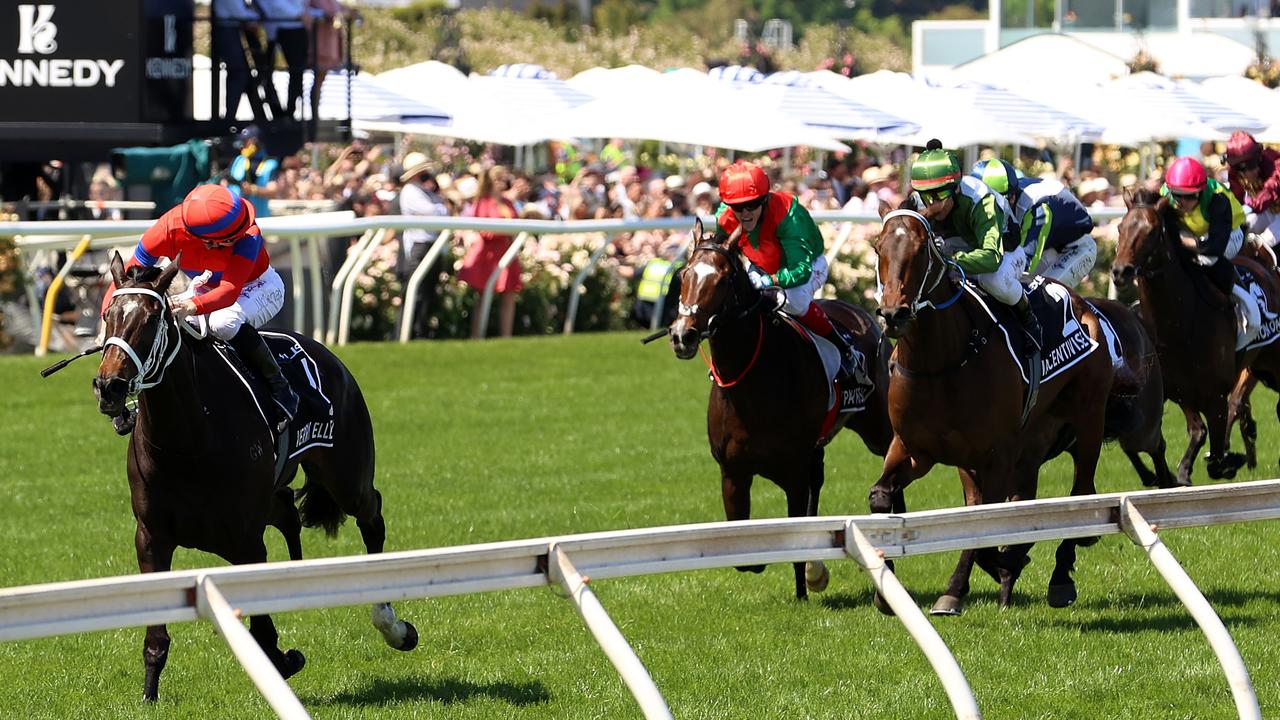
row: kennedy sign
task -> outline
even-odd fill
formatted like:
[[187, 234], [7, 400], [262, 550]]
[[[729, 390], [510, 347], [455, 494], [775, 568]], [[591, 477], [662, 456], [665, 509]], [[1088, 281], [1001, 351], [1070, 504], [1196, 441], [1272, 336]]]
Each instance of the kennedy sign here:
[[113, 0], [109, 2], [87, 2], [83, 0], [0, 0], [0, 109], [0, 122], [95, 122], [110, 123], [163, 122], [190, 118], [191, 0]]

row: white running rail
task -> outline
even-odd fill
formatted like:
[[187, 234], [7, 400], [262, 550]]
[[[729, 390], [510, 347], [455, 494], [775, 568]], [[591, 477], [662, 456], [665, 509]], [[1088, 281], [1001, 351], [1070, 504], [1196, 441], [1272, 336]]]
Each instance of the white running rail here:
[[[669, 712], [645, 670], [584, 580], [768, 563], [835, 560], [852, 556], [867, 570], [937, 672], [958, 719], [981, 718], [974, 695], [952, 654], [884, 564], [882, 559], [1000, 545], [1128, 533], [1144, 548], [1204, 629], [1223, 666], [1241, 719], [1258, 718], [1258, 702], [1230, 635], [1154, 533], [1154, 528], [1172, 529], [1280, 518], [1280, 479], [1190, 488], [1050, 499], [889, 515], [752, 520], [606, 532], [394, 553], [160, 573], [0, 589], [0, 641], [192, 620], [213, 615], [230, 643], [236, 635], [217, 608], [219, 592], [239, 616], [551, 585], [564, 587], [648, 717], [665, 718]], [[237, 646], [234, 651], [265, 693], [287, 687], [269, 664], [264, 670], [249, 651]], [[282, 717], [301, 717], [289, 702], [275, 698], [268, 700]]]

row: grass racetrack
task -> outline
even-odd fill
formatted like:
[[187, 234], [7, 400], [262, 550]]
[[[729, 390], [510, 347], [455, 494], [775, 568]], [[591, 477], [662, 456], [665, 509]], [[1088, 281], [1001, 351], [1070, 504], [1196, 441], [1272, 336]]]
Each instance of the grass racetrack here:
[[[723, 519], [718, 476], [705, 437], [706, 370], [700, 361], [679, 362], [662, 343], [641, 347], [638, 333], [508, 340], [357, 345], [339, 349], [365, 391], [374, 420], [389, 551]], [[870, 582], [851, 560], [831, 564], [831, 587], [804, 604], [793, 600], [791, 567], [777, 564], [758, 577], [729, 569], [600, 581], [592, 587], [652, 674], [677, 718], [953, 718], [942, 687], [899, 621], [870, 606]], [[1008, 612], [997, 609], [994, 582], [978, 571], [964, 616], [931, 620], [953, 650], [987, 718], [1235, 718], [1225, 678], [1204, 636], [1140, 550], [1121, 535], [1080, 550], [1076, 576], [1081, 597], [1073, 607], [1054, 611], [1043, 600], [1053, 557], [1049, 543], [1037, 545]], [[396, 609], [420, 630], [421, 647], [405, 655], [386, 647], [362, 607], [275, 614], [282, 647], [304, 651], [308, 666], [289, 682], [314, 718], [638, 718], [641, 713], [570, 604], [546, 588], [403, 602]], [[0, 477], [4, 483], [0, 543], [0, 587], [136, 573], [124, 445], [97, 410], [90, 386], [96, 359], [85, 359], [46, 380], [37, 375], [52, 359], [0, 357]], [[170, 625], [173, 643], [156, 708], [141, 703], [141, 628], [0, 644], [0, 718], [264, 718], [272, 713], [208, 622]], [[1269, 522], [1165, 532], [1163, 538], [1221, 615], [1245, 658], [1265, 715], [1280, 715], [1280, 525]], [[828, 448], [823, 514], [862, 514], [881, 462], [849, 433]], [[957, 558], [947, 553], [899, 561], [899, 578], [925, 608], [940, 594]], [[1259, 389], [1254, 405], [1260, 428], [1260, 466], [1237, 479], [1274, 478], [1280, 437], [1273, 393]], [[942, 467], [907, 490], [911, 510], [961, 504], [955, 471]], [[353, 521], [331, 542], [318, 530], [303, 533], [304, 552], [311, 558], [364, 552]], [[1138, 480], [1118, 447], [1107, 447], [1098, 470], [1099, 491], [1138, 490]], [[785, 516], [782, 491], [761, 479], [754, 492], [754, 517]], [[1069, 463], [1059, 458], [1041, 474], [1041, 497], [1063, 495], [1069, 490]], [[1173, 466], [1187, 443], [1180, 413], [1170, 405], [1164, 424]], [[179, 549], [175, 569], [223, 564], [212, 555]], [[271, 559], [287, 558], [280, 536], [267, 530]], [[1194, 481], [1208, 482], [1201, 459]]]

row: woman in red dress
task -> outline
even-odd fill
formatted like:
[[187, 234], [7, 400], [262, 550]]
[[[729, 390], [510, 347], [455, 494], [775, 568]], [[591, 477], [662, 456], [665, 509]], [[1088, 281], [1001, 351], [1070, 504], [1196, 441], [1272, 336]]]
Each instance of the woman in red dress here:
[[[473, 288], [482, 293], [490, 277], [513, 240], [511, 236], [492, 232], [480, 232], [478, 241], [472, 244], [465, 255], [458, 277]], [[516, 219], [518, 215], [513, 204], [504, 195], [510, 186], [510, 175], [504, 166], [494, 166], [481, 174], [476, 200], [471, 215], [480, 218], [499, 218]], [[516, 300], [522, 288], [520, 263], [517, 257], [499, 275], [495, 289], [500, 294], [499, 309], [499, 332], [502, 337], [511, 337], [513, 328]], [[479, 338], [487, 318], [480, 317], [478, 301], [472, 316], [472, 338]]]

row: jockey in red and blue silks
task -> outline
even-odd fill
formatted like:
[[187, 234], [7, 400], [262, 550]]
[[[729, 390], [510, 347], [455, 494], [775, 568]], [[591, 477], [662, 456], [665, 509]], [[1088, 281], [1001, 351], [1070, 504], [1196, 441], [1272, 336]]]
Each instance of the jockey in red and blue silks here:
[[[252, 205], [221, 185], [201, 185], [192, 190], [180, 204], [166, 212], [145, 232], [125, 266], [155, 265], [160, 257], [179, 258], [181, 271], [193, 278], [209, 272], [208, 281], [196, 288], [194, 297], [171, 297], [171, 309], [179, 323], [189, 316], [207, 315], [210, 333], [229, 343], [249, 365], [261, 372], [283, 414], [291, 418], [297, 411], [299, 399], [281, 372], [272, 354], [255, 328], [270, 321], [284, 305], [284, 283], [271, 265]], [[115, 287], [109, 288], [103, 303], [104, 313]]]
[[1169, 197], [1178, 218], [1184, 247], [1194, 253], [1193, 262], [1205, 269], [1209, 278], [1223, 294], [1231, 296], [1245, 317], [1244, 330], [1238, 334], [1237, 349], [1244, 347], [1260, 329], [1260, 312], [1250, 294], [1237, 284], [1232, 260], [1243, 246], [1246, 216], [1242, 205], [1227, 188], [1209, 177], [1200, 161], [1191, 157], [1179, 157], [1169, 166], [1160, 193]]
[[1274, 247], [1280, 240], [1280, 151], [1262, 147], [1251, 135], [1242, 131], [1235, 131], [1227, 142], [1225, 157], [1229, 169], [1228, 180], [1231, 192], [1239, 202], [1247, 205], [1248, 229], [1269, 246]]
[[740, 160], [727, 167], [720, 178], [719, 189], [722, 203], [716, 214], [718, 232], [728, 236], [741, 225], [743, 232], [738, 242], [739, 250], [750, 263], [748, 274], [754, 286], [771, 295], [773, 306], [799, 319], [804, 326], [833, 344], [840, 352], [842, 373], [860, 384], [870, 384], [861, 355], [846, 336], [834, 326], [820, 305], [813, 301], [815, 294], [825, 282], [829, 270], [822, 235], [809, 213], [790, 193], [770, 192], [771, 184], [766, 174], [758, 165]]

